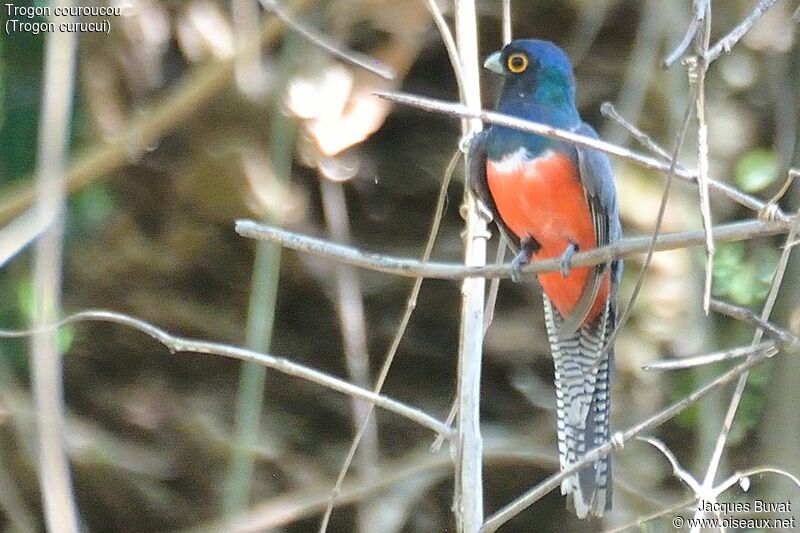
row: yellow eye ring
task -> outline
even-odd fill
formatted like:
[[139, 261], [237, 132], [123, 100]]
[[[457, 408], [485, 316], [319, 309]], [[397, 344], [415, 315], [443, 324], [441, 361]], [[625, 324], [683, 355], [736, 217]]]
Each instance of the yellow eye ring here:
[[509, 70], [513, 73], [520, 73], [526, 70], [528, 66], [528, 58], [524, 54], [520, 53], [513, 53], [508, 57], [507, 62], [507, 66]]

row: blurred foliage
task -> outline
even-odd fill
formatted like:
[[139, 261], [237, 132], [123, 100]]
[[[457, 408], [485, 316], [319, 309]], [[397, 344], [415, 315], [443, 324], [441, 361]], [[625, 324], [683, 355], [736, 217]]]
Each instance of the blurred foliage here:
[[779, 161], [775, 154], [771, 151], [763, 149], [756, 149], [747, 153], [736, 163], [735, 174], [736, 184], [744, 191], [753, 193], [761, 191], [773, 183], [777, 176], [779, 169]]
[[747, 243], [739, 242], [718, 245], [714, 266], [714, 280], [713, 291], [715, 296], [722, 297], [740, 305], [749, 306], [763, 302], [767, 295], [776, 269], [779, 257], [779, 251], [772, 248], [759, 247], [757, 251], [749, 251]]
[[[458, 140], [459, 121], [390, 105], [371, 96], [373, 90], [402, 90], [451, 100], [458, 96], [449, 61], [423, 2], [376, 0], [285, 1], [304, 23], [351, 47], [391, 64], [400, 77], [388, 83], [336, 60], [307, 43], [292, 52], [292, 71], [283, 71], [278, 59], [288, 48], [282, 30], [271, 36], [249, 66], [235, 72], [230, 62], [240, 27], [227, 2], [134, 0], [128, 15], [112, 21], [112, 34], [80, 36], [77, 103], [72, 129], [73, 160], [100, 152], [116, 139], [131, 139], [130, 150], [95, 182], [71, 194], [65, 240], [63, 298], [66, 311], [100, 307], [131, 313], [177, 334], [243, 345], [255, 245], [232, 232], [235, 218], [278, 216], [291, 231], [328, 236], [319, 191], [321, 178], [343, 182], [354, 247], [417, 258], [428, 230], [441, 175]], [[233, 446], [233, 419], [239, 364], [206, 355], [175, 355], [139, 333], [116, 325], [91, 323], [62, 331], [68, 446], [82, 518], [88, 531], [165, 531], [218, 523]], [[690, 17], [690, 2], [550, 1], [513, 3], [515, 35], [555, 40], [574, 57], [581, 113], [608, 137], [634, 145], [599, 116], [600, 103], [613, 99], [623, 114], [670, 149], [687, 101], [686, 75], [679, 65], [663, 72], [657, 62], [682, 38]], [[767, 198], [778, 189], [786, 164], [799, 159], [786, 122], [800, 106], [796, 84], [800, 69], [789, 3], [778, 3], [740, 44], [707, 71], [707, 109], [713, 176]], [[501, 284], [496, 317], [486, 337], [482, 403], [487, 456], [485, 479], [487, 513], [498, 509], [556, 469], [551, 365], [536, 283]], [[656, 254], [631, 319], [617, 343], [612, 426], [623, 430], [692, 391], [728, 365], [666, 374], [641, 371], [642, 364], [664, 357], [694, 355], [750, 342], [753, 328], [727, 319], [704, 317], [700, 309], [703, 251], [698, 249]], [[252, 520], [275, 518], [290, 509], [311, 509], [283, 527], [286, 532], [317, 531], [320, 511], [352, 437], [353, 423], [348, 398], [270, 370], [256, 447], [250, 506], [263, 511]], [[384, 497], [382, 533], [452, 531], [450, 458], [429, 455], [430, 433], [394, 415], [378, 412], [379, 482], [350, 475], [346, 484]], [[346, 378], [332, 263], [307, 254], [283, 253], [271, 352]], [[444, 419], [455, 392], [459, 284], [427, 280], [386, 385], [386, 393]], [[35, 168], [44, 35], [13, 34], [0, 40], [0, 186], [26, 186]], [[0, 396], [0, 477], [41, 525], [25, 341], [10, 338], [0, 344]], [[616, 455], [615, 510], [602, 526], [615, 527], [684, 496], [662, 457], [648, 446], [630, 445]], [[718, 245], [714, 271], [714, 295], [756, 309], [762, 304], [778, 260], [781, 237]], [[797, 405], [798, 390], [775, 390], [767, 367], [754, 371], [737, 417], [730, 463], [735, 468], [752, 466], [763, 445], [779, 438], [763, 430], [764, 402]], [[357, 275], [367, 316], [370, 369], [374, 377], [405, 305], [411, 281], [359, 270]], [[660, 176], [614, 160], [625, 232], [630, 235], [650, 233], [663, 186]], [[28, 255], [24, 252], [0, 274], [2, 327], [26, 327], [32, 306]], [[711, 409], [693, 409], [656, 431], [685, 465], [699, 454], [701, 430], [716, 431], [722, 417]], [[556, 491], [504, 527], [502, 531], [594, 531], [601, 525], [575, 521]], [[461, 260], [461, 183], [452, 184], [434, 260]], [[695, 188], [678, 183], [673, 189], [663, 231], [700, 228]], [[165, 135], [143, 147], [131, 122], [166, 120], [149, 114], [155, 105], [178, 101]], [[713, 42], [752, 9], [752, 0], [713, 3]], [[499, 47], [499, 1], [479, 2], [482, 56]], [[330, 533], [356, 531], [358, 499], [334, 512]], [[715, 223], [751, 218], [755, 215], [719, 197], [713, 197]], [[620, 293], [621, 308], [626, 306], [642, 258], [629, 259]], [[0, 531], [25, 521], [25, 512], [1, 505]], [[482, 72], [484, 102], [489, 107], [497, 95], [498, 79]], [[227, 68], [221, 82], [186, 86], [193, 73], [215, 74]], [[787, 323], [800, 298], [788, 296], [775, 321]], [[789, 213], [798, 207], [797, 183], [780, 204]], [[690, 137], [680, 159], [690, 168], [696, 150]], [[271, 157], [270, 146], [294, 153], [294, 161]], [[268, 126], [286, 121], [297, 134], [279, 134]], [[244, 20], [259, 23], [272, 18], [256, 10]], [[783, 449], [798, 448], [799, 436], [780, 440]], [[276, 178], [291, 172], [291, 184]], [[799, 273], [787, 272], [789, 286]], [[655, 521], [643, 529], [660, 531]]]

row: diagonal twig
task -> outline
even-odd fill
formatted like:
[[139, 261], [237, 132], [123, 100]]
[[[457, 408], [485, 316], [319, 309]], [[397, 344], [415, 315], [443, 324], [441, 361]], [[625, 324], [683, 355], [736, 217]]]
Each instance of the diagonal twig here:
[[768, 10], [779, 0], [760, 0], [751, 13], [727, 35], [721, 39], [706, 53], [705, 58], [708, 65], [719, 57], [723, 53], [730, 52], [733, 47], [753, 26], [764, 14]]
[[[669, 163], [632, 151], [618, 145], [535, 122], [491, 111], [469, 109], [461, 104], [396, 92], [375, 92], [376, 96], [401, 104], [427, 111], [463, 118], [474, 118], [482, 121], [565, 141], [577, 145], [591, 148], [623, 158], [645, 168], [662, 172], [669, 172]], [[734, 201], [754, 211], [758, 211], [764, 208], [764, 202], [729, 185], [713, 179], [708, 179], [709, 187], [724, 194]], [[698, 180], [697, 173], [676, 167], [674, 175], [688, 182], [696, 184]], [[785, 219], [785, 215], [778, 212], [775, 219]]]
[[396, 76], [394, 69], [377, 59], [355, 51], [346, 49], [338, 43], [333, 41], [330, 37], [320, 34], [300, 23], [279, 3], [275, 0], [259, 0], [265, 10], [274, 14], [295, 31], [312, 43], [340, 58], [387, 80], [393, 80]]
[[[379, 394], [387, 377], [395, 356], [415, 308], [424, 278], [416, 277], [406, 304], [405, 310], [393, 339], [384, 357], [384, 361], [372, 391]], [[343, 485], [350, 466], [361, 441], [368, 427], [367, 423], [374, 407], [371, 403], [366, 413], [351, 444], [328, 499], [321, 523], [320, 530], [324, 530]], [[429, 234], [422, 256], [422, 261], [427, 261], [431, 256], [441, 222], [450, 181], [456, 165], [460, 157], [460, 152], [456, 152], [450, 162], [441, 185]], [[447, 426], [451, 425], [453, 419], [448, 419]], [[437, 439], [445, 440], [441, 435], [437, 435]]]
[[684, 54], [695, 39], [704, 22], [708, 4], [710, 0], [696, 0], [694, 3], [694, 15], [683, 38], [677, 47], [661, 63], [662, 68], [667, 69]]
[[[717, 440], [709, 464], [703, 483], [704, 489], [710, 489], [713, 485], [729, 433], [749, 376], [749, 372], [745, 372], [739, 378], [730, 402]], [[768, 321], [780, 289], [791, 252], [791, 247], [784, 247], [761, 315], [763, 321]], [[799, 224], [794, 222], [787, 237], [787, 243], [792, 241], [800, 228]], [[764, 330], [758, 329], [753, 338], [752, 345], [758, 344], [761, 340]], [[748, 362], [757, 356], [754, 355], [748, 358]], [[698, 512], [695, 517], [700, 517]]]
[[172, 353], [199, 353], [215, 355], [245, 361], [252, 361], [287, 375], [309, 381], [338, 392], [364, 400], [384, 409], [395, 413], [439, 433], [451, 437], [454, 432], [450, 427], [420, 410], [387, 397], [362, 388], [326, 373], [295, 362], [288, 359], [231, 345], [188, 338], [171, 334], [153, 324], [126, 314], [103, 310], [88, 310], [73, 314], [55, 323], [27, 330], [0, 330], [0, 338], [16, 338], [27, 337], [39, 331], [53, 331], [66, 325], [89, 321], [114, 323], [130, 327], [143, 332], [163, 345]]
[[748, 322], [754, 325], [776, 340], [783, 346], [792, 350], [800, 348], [800, 338], [782, 328], [776, 326], [767, 320], [748, 309], [715, 299], [711, 299], [711, 308], [716, 311], [742, 321]]
[[699, 389], [644, 421], [624, 431], [615, 433], [610, 441], [603, 445], [589, 451], [580, 460], [561, 471], [551, 476], [488, 518], [479, 533], [492, 533], [509, 520], [559, 486], [562, 480], [570, 476], [609, 454], [615, 449], [621, 449], [627, 441], [643, 433], [661, 425], [706, 396], [731, 382], [757, 365], [769, 359], [765, 353], [756, 354], [740, 364], [727, 371]]

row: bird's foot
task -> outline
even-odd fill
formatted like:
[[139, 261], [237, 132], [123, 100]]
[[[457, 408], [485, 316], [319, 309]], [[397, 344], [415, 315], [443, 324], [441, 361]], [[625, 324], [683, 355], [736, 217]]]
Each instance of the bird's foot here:
[[533, 237], [529, 236], [520, 242], [520, 249], [512, 260], [511, 263], [511, 278], [513, 281], [518, 283], [522, 281], [522, 274], [521, 269], [530, 262], [531, 256], [542, 247]]
[[560, 271], [563, 277], [567, 277], [571, 270], [571, 260], [574, 254], [579, 251], [579, 247], [574, 241], [569, 241], [569, 243], [564, 251], [561, 256], [560, 261]]

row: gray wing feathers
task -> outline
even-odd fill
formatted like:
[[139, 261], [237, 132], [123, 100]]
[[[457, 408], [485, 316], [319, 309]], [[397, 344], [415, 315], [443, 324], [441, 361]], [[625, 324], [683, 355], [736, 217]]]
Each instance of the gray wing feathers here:
[[[603, 357], [599, 364], [595, 364], [614, 328], [615, 312], [612, 300], [608, 300], [604, 312], [591, 322], [583, 325], [571, 338], [560, 338], [558, 332], [564, 320], [546, 296], [544, 296], [545, 319], [555, 367], [555, 381], [557, 392], [557, 405], [559, 456], [562, 469], [574, 464], [590, 450], [609, 441], [609, 373], [613, 350]], [[566, 494], [578, 517], [583, 518], [590, 514], [601, 517], [611, 504], [611, 462], [608, 456], [563, 481], [562, 493]]]
[[[619, 221], [619, 214], [615, 184], [613, 173], [609, 160], [605, 153], [581, 146], [576, 146], [581, 181], [587, 192], [595, 221], [598, 247], [618, 240], [621, 236], [621, 227]], [[584, 123], [575, 132], [591, 138], [599, 139], [598, 135], [592, 127]]]

